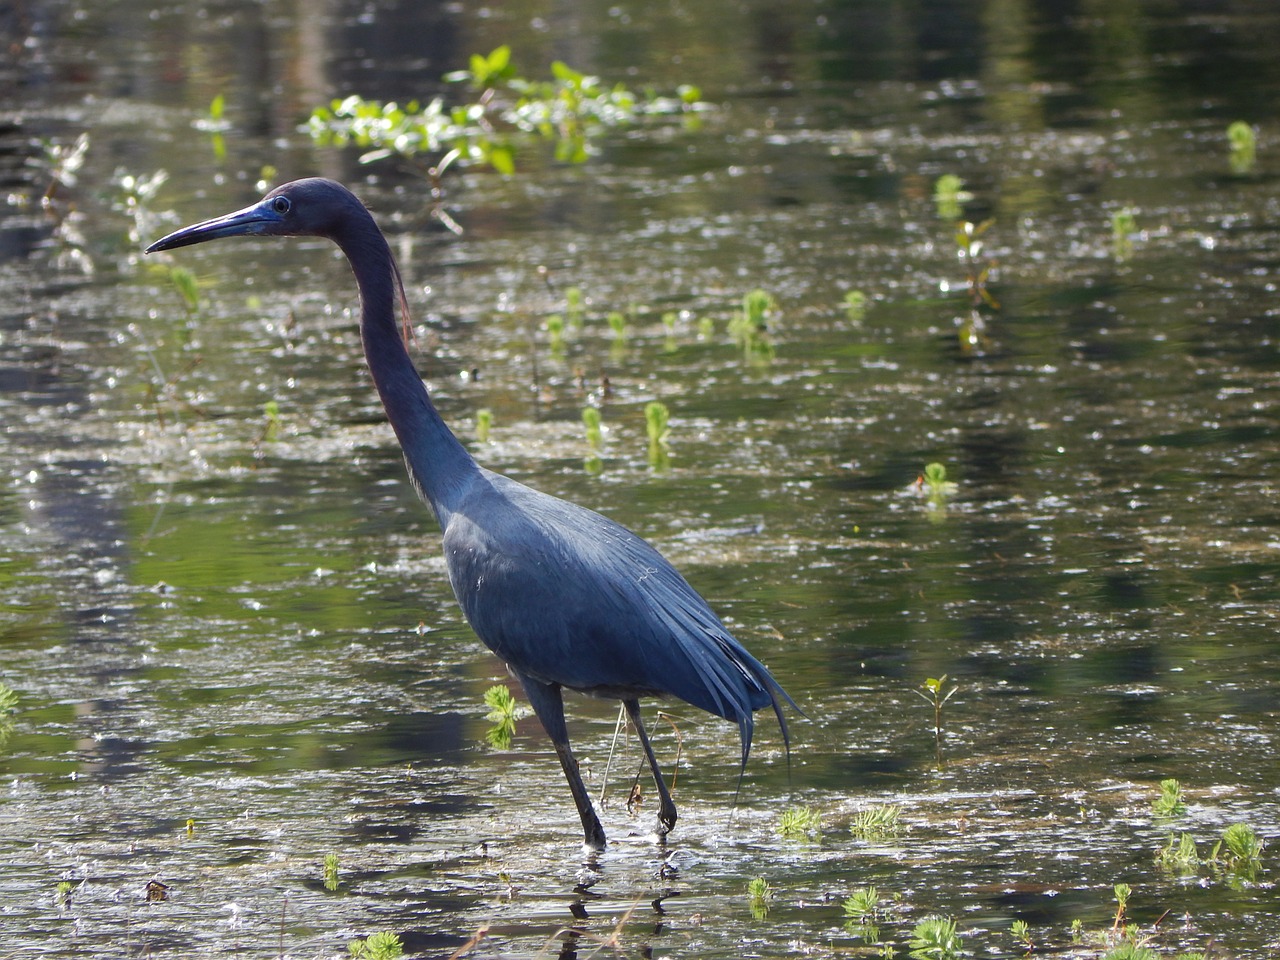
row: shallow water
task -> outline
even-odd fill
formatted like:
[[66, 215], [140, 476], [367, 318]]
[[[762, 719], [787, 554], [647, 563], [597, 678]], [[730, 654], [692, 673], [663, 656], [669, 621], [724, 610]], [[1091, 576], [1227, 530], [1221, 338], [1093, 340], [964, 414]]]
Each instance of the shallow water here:
[[[1268, 66], [1280, 18], [1268, 5], [988, 4], [811, 4], [644, 9], [326, 7], [317, 19], [272, 5], [84, 10], [58, 3], [7, 27], [23, 53], [2, 78], [0, 161], [10, 199], [0, 222], [0, 446], [0, 678], [18, 697], [0, 754], [0, 956], [346, 956], [348, 939], [394, 930], [413, 955], [769, 957], [907, 951], [913, 925], [932, 913], [955, 917], [969, 954], [1018, 956], [1012, 921], [1026, 920], [1037, 951], [1101, 957], [1114, 944], [1115, 883], [1133, 887], [1128, 912], [1147, 948], [1269, 958], [1280, 940], [1275, 901], [1278, 531], [1276, 479], [1275, 161], [1270, 152], [1278, 84]], [[640, 752], [625, 741], [605, 780], [615, 708], [574, 697], [570, 729], [614, 843], [600, 861], [584, 862], [566, 786], [536, 720], [522, 719], [509, 751], [488, 747], [483, 692], [507, 676], [460, 619], [445, 579], [434, 522], [414, 498], [360, 357], [349, 272], [324, 243], [225, 242], [174, 254], [201, 279], [202, 306], [191, 315], [112, 206], [113, 175], [169, 170], [153, 234], [248, 203], [265, 162], [285, 177], [322, 172], [356, 185], [394, 240], [413, 302], [421, 367], [446, 418], [469, 440], [478, 408], [493, 410], [492, 438], [471, 448], [491, 468], [606, 512], [659, 545], [801, 704], [789, 761], [767, 716], [738, 794], [733, 727], [675, 703], [648, 710], [659, 756], [675, 767], [681, 821], [664, 849], [652, 840], [653, 803], [625, 809]], [[608, 139], [588, 165], [563, 169], [534, 155], [516, 177], [457, 171], [445, 186], [461, 237], [432, 222], [420, 181], [309, 143], [294, 128], [312, 104], [347, 90], [402, 99], [502, 41], [530, 68], [555, 57], [632, 82], [697, 82], [716, 107], [696, 131], [662, 123]], [[943, 172], [967, 181], [1000, 305], [971, 330], [964, 269], [930, 193]], [[1255, 875], [1205, 863], [1182, 874], [1154, 862], [1171, 832], [1190, 832], [1204, 857], [1234, 821], [1271, 841]], [[771, 362], [749, 363], [726, 330], [743, 294], [759, 286], [778, 299]], [[93, 139], [79, 181], [47, 216], [37, 137], [69, 142], [86, 129]], [[587, 323], [554, 356], [542, 325], [575, 284], [588, 296]], [[642, 407], [657, 397], [673, 411], [669, 465], [650, 466]], [[1223, 132], [1237, 118], [1259, 129], [1258, 165], [1233, 174]], [[216, 92], [229, 96], [225, 160], [193, 125]], [[846, 924], [841, 901], [870, 884], [883, 898], [876, 932]], [[888, 839], [852, 835], [857, 813], [896, 803], [905, 829]], [[588, 472], [580, 410], [599, 403], [606, 431], [600, 473]], [[946, 674], [957, 685], [936, 739], [923, 681]], [[803, 805], [822, 813], [817, 837], [782, 837], [782, 813]], [[1183, 783], [1186, 813], [1160, 819], [1151, 805], [1165, 777]], [[916, 479], [936, 460], [958, 488], [932, 506]], [[603, 319], [613, 309], [633, 314], [622, 351]], [[1110, 218], [1127, 207], [1136, 227], [1118, 248]], [[266, 440], [265, 402], [278, 403], [280, 438]], [[324, 886], [325, 855], [339, 856], [338, 888]], [[851, 289], [870, 298], [861, 318], [842, 305]], [[771, 884], [765, 905], [747, 897], [752, 878]]]

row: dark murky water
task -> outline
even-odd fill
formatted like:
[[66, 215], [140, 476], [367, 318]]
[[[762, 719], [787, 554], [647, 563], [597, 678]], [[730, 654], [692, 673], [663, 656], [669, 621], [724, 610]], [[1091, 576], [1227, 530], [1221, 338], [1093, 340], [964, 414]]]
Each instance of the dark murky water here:
[[[907, 951], [912, 926], [931, 913], [955, 917], [971, 955], [1018, 956], [1012, 922], [1025, 920], [1037, 951], [1101, 957], [1112, 945], [1116, 883], [1133, 887], [1127, 913], [1150, 950], [1271, 958], [1280, 940], [1275, 894], [1280, 519], [1275, 471], [1280, 355], [1275, 299], [1278, 14], [1269, 4], [847, 3], [553, 6], [287, 5], [24, 5], [4, 14], [9, 64], [0, 69], [0, 170], [9, 200], [0, 217], [0, 678], [18, 697], [0, 754], [0, 956], [344, 956], [347, 940], [390, 929], [417, 955], [447, 956], [487, 929], [469, 955], [771, 957]], [[230, 242], [181, 252], [201, 281], [202, 307], [191, 315], [113, 207], [118, 175], [169, 171], [153, 233], [247, 203], [266, 163], [286, 177], [320, 172], [354, 183], [394, 238], [415, 305], [424, 372], [447, 419], [470, 438], [478, 408], [493, 410], [492, 439], [472, 447], [485, 464], [611, 515], [654, 540], [805, 707], [788, 769], [778, 733], [766, 720], [734, 811], [736, 731], [678, 705], [680, 824], [664, 852], [623, 803], [639, 753], [629, 742], [609, 775], [605, 823], [616, 842], [594, 870], [579, 861], [577, 819], [546, 739], [528, 718], [506, 752], [488, 748], [483, 691], [506, 676], [455, 611], [429, 516], [415, 501], [358, 354], [349, 272], [323, 244]], [[310, 107], [341, 91], [403, 99], [432, 92], [440, 74], [505, 41], [531, 74], [552, 58], [660, 89], [695, 81], [718, 107], [696, 132], [667, 124], [613, 137], [590, 164], [566, 169], [530, 157], [522, 174], [453, 173], [446, 195], [462, 237], [431, 222], [422, 184], [403, 172], [311, 146], [295, 129]], [[963, 263], [930, 194], [945, 172], [965, 178], [999, 304], [972, 330]], [[1191, 833], [1202, 856], [1237, 821], [1271, 842], [1255, 875], [1206, 863], [1179, 873], [1154, 862], [1172, 831]], [[778, 299], [772, 362], [749, 363], [726, 331], [743, 293], [759, 286]], [[52, 217], [40, 210], [42, 137], [69, 144], [89, 132], [85, 168]], [[573, 701], [573, 738], [600, 789], [615, 721], [610, 704]], [[589, 297], [588, 322], [556, 357], [541, 326], [575, 284]], [[642, 407], [658, 397], [673, 411], [670, 467], [649, 467]], [[956, 682], [939, 753], [921, 683], [945, 673]], [[868, 884], [881, 892], [878, 934], [846, 924], [841, 901]], [[1257, 166], [1233, 173], [1224, 130], [1240, 119], [1259, 131]], [[606, 430], [602, 473], [588, 473], [580, 408], [600, 402]], [[899, 804], [902, 833], [869, 841], [849, 831], [858, 813]], [[219, 91], [229, 98], [225, 160], [193, 125]], [[822, 830], [808, 841], [780, 835], [783, 812], [803, 805], [821, 811]], [[935, 460], [959, 487], [932, 507], [915, 480]], [[1186, 813], [1157, 818], [1152, 803], [1164, 777], [1183, 783]], [[634, 312], [623, 351], [603, 320], [614, 309]], [[677, 738], [655, 720], [657, 749], [672, 765]], [[745, 891], [759, 876], [772, 885], [766, 913]], [[267, 401], [280, 407], [280, 439], [264, 440]], [[1111, 218], [1128, 208], [1135, 224], [1116, 244]], [[339, 859], [338, 889], [324, 886], [325, 855]], [[870, 299], [860, 318], [842, 304], [854, 289]], [[147, 902], [148, 882], [167, 884], [167, 900]]]

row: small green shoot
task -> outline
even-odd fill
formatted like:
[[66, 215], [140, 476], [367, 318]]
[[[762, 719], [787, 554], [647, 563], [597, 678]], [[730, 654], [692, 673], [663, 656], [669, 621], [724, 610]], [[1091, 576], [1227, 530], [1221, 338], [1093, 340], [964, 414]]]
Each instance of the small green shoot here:
[[930, 520], [939, 522], [946, 516], [947, 501], [958, 492], [958, 484], [948, 480], [946, 467], [937, 461], [926, 465], [922, 474], [917, 477], [915, 489], [924, 495]]
[[924, 690], [913, 690], [934, 708], [935, 728], [935, 737], [937, 742], [941, 743], [941, 722], [942, 708], [960, 688], [954, 682], [949, 690], [944, 690], [948, 677], [945, 673], [938, 678], [927, 678], [922, 685]]
[[910, 955], [921, 960], [949, 960], [959, 956], [962, 952], [956, 921], [939, 916], [929, 916], [914, 925], [908, 946]]
[[55, 891], [55, 900], [60, 909], [66, 909], [70, 907], [74, 885], [71, 881], [64, 880], [59, 882], [56, 886]]
[[1156, 864], [1167, 871], [1185, 874], [1194, 873], [1201, 862], [1193, 837], [1189, 833], [1183, 832], [1177, 835], [1170, 834], [1168, 842], [1156, 855]]
[[698, 339], [705, 341], [713, 338], [715, 333], [715, 324], [713, 319], [709, 317], [703, 317], [698, 319], [696, 326]]
[[1030, 952], [1034, 949], [1034, 942], [1031, 936], [1029, 926], [1025, 920], [1013, 920], [1010, 927], [1010, 932], [1014, 939], [1017, 940], [1025, 951]]
[[330, 853], [325, 855], [323, 862], [323, 869], [324, 877], [323, 884], [326, 890], [333, 891], [337, 890], [340, 885], [339, 870], [339, 856], [335, 853]]
[[1242, 121], [1235, 121], [1227, 128], [1227, 137], [1230, 147], [1229, 162], [1232, 172], [1241, 177], [1251, 172], [1256, 162], [1256, 137], [1254, 129], [1249, 123]]
[[517, 721], [527, 714], [527, 709], [518, 703], [505, 685], [493, 685], [484, 694], [484, 703], [489, 709], [486, 718], [492, 725], [486, 733], [486, 741], [495, 748], [502, 750], [510, 748]]
[[818, 839], [821, 833], [822, 825], [822, 816], [820, 810], [814, 807], [804, 806], [794, 806], [786, 809], [781, 815], [779, 823], [779, 831], [783, 837], [790, 839], [806, 840], [810, 841]]
[[167, 275], [170, 283], [181, 296], [188, 313], [193, 316], [199, 312], [200, 304], [199, 282], [193, 272], [184, 267], [172, 265], [167, 268]]
[[646, 430], [649, 443], [648, 454], [649, 462], [652, 467], [665, 467], [669, 456], [669, 408], [659, 401], [650, 401], [645, 407]]
[[90, 144], [90, 135], [86, 132], [79, 135], [73, 144], [69, 145], [46, 139], [40, 141], [43, 156], [40, 160], [32, 162], [43, 168], [48, 178], [48, 182], [41, 201], [46, 210], [54, 205], [60, 188], [71, 189], [76, 185], [80, 171], [84, 165]]
[[1208, 860], [1212, 863], [1223, 866], [1234, 875], [1237, 880], [1253, 881], [1261, 864], [1261, 854], [1266, 845], [1251, 826], [1243, 823], [1235, 823], [1226, 828], [1221, 839], [1214, 847]]
[[994, 310], [1000, 310], [1000, 304], [990, 292], [987, 286], [995, 262], [991, 260], [979, 261], [984, 247], [983, 235], [996, 223], [992, 218], [977, 224], [965, 220], [957, 225], [954, 234], [958, 257], [966, 270], [966, 279], [971, 307], [976, 309], [984, 305]]
[[935, 181], [933, 199], [940, 218], [949, 222], [960, 220], [963, 215], [963, 205], [973, 199], [973, 194], [963, 189], [965, 183], [959, 176], [952, 174], [944, 174]]
[[762, 289], [756, 289], [743, 296], [741, 311], [735, 313], [729, 324], [729, 331], [747, 359], [752, 363], [763, 364], [773, 359], [775, 351], [769, 335], [770, 319], [777, 306], [773, 297]]
[[564, 337], [565, 320], [561, 314], [553, 314], [547, 317], [544, 325], [548, 334], [550, 351], [554, 357], [558, 358], [563, 356], [565, 348]]
[[851, 323], [858, 324], [863, 320], [869, 303], [867, 296], [859, 290], [848, 291], [843, 300], [846, 316]]
[[403, 945], [398, 935], [389, 931], [376, 932], [365, 939], [350, 941], [348, 945], [350, 956], [356, 960], [397, 960], [404, 955]]
[[582, 410], [582, 420], [584, 425], [586, 442], [592, 451], [599, 451], [602, 445], [602, 420], [599, 408], [588, 406]]
[[901, 821], [901, 807], [895, 804], [886, 804], [859, 811], [854, 817], [850, 825], [850, 832], [855, 838], [871, 841], [884, 840], [899, 836], [903, 828]]
[[1071, 941], [1073, 945], [1079, 945], [1083, 943], [1084, 939], [1084, 927], [1083, 922], [1079, 917], [1072, 920], [1070, 931]]
[[879, 893], [876, 887], [871, 884], [854, 890], [842, 903], [843, 912], [848, 921], [859, 924], [867, 924], [872, 922], [876, 919], [879, 902]]
[[625, 349], [628, 333], [626, 316], [621, 311], [612, 311], [607, 316], [607, 322], [614, 335], [612, 349], [615, 354]]
[[1133, 254], [1133, 239], [1138, 231], [1135, 212], [1132, 208], [1126, 207], [1113, 212], [1110, 219], [1111, 246], [1114, 259], [1119, 262], [1126, 260]]
[[1113, 931], [1119, 931], [1123, 929], [1126, 917], [1127, 905], [1132, 891], [1130, 886], [1125, 883], [1116, 883], [1113, 888], [1117, 907], [1113, 923]]
[[481, 443], [485, 443], [489, 442], [492, 424], [493, 415], [491, 410], [487, 408], [481, 408], [476, 411], [475, 424], [475, 433], [477, 441]]
[[575, 285], [565, 289], [566, 309], [567, 320], [574, 328], [581, 328], [585, 309], [585, 300], [581, 289]]
[[259, 439], [263, 442], [273, 442], [278, 441], [282, 424], [279, 405], [276, 400], [268, 400], [262, 406], [262, 411], [264, 418], [264, 426]]
[[18, 695], [12, 688], [0, 681], [0, 747], [6, 743], [12, 734], [15, 724], [15, 715], [17, 711]]
[[1132, 940], [1125, 940], [1103, 955], [1103, 960], [1159, 960], [1159, 953]]
[[1186, 809], [1181, 786], [1178, 780], [1174, 778], [1170, 778], [1160, 781], [1160, 795], [1153, 801], [1153, 812], [1156, 817], [1163, 818], [1170, 818], [1180, 816], [1185, 813]]
[[749, 906], [753, 919], [760, 920], [764, 919], [769, 911], [769, 903], [773, 897], [773, 892], [770, 884], [762, 877], [757, 877], [748, 882], [747, 891], [749, 902]]

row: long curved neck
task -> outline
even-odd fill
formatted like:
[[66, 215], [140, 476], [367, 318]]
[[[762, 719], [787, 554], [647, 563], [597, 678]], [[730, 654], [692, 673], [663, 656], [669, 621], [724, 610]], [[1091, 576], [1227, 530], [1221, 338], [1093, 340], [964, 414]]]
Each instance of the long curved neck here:
[[420, 497], [430, 505], [443, 528], [469, 484], [479, 476], [480, 467], [441, 419], [405, 347], [396, 318], [400, 292], [398, 276], [388, 244], [371, 216], [362, 209], [363, 217], [348, 218], [341, 233], [333, 237], [349, 261], [357, 281], [361, 305], [360, 331], [366, 359], [388, 418], [399, 440], [411, 479]]

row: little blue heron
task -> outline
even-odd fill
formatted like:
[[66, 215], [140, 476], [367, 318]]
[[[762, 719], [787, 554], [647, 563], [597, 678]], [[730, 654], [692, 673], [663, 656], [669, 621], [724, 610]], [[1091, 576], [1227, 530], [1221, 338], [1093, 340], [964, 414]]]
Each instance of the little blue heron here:
[[147, 247], [149, 253], [231, 236], [320, 236], [334, 241], [351, 263], [361, 302], [360, 332], [367, 362], [387, 415], [402, 448], [411, 482], [439, 521], [449, 578], [459, 604], [475, 632], [517, 678], [553, 744], [574, 797], [588, 847], [603, 849], [606, 838], [570, 748], [561, 689], [620, 700], [637, 733], [652, 772], [660, 803], [658, 835], [665, 838], [678, 817], [641, 719], [638, 697], [670, 695], [739, 725], [742, 771], [749, 757], [755, 710], [771, 704], [789, 750], [789, 738], [781, 702], [798, 708], [765, 667], [731, 635], [703, 599], [654, 548], [627, 529], [597, 513], [536, 490], [480, 466], [443, 422], [410, 358], [397, 325], [397, 302], [404, 309], [404, 292], [390, 248], [370, 213], [344, 185], [313, 177], [285, 184], [246, 209], [180, 229]]

